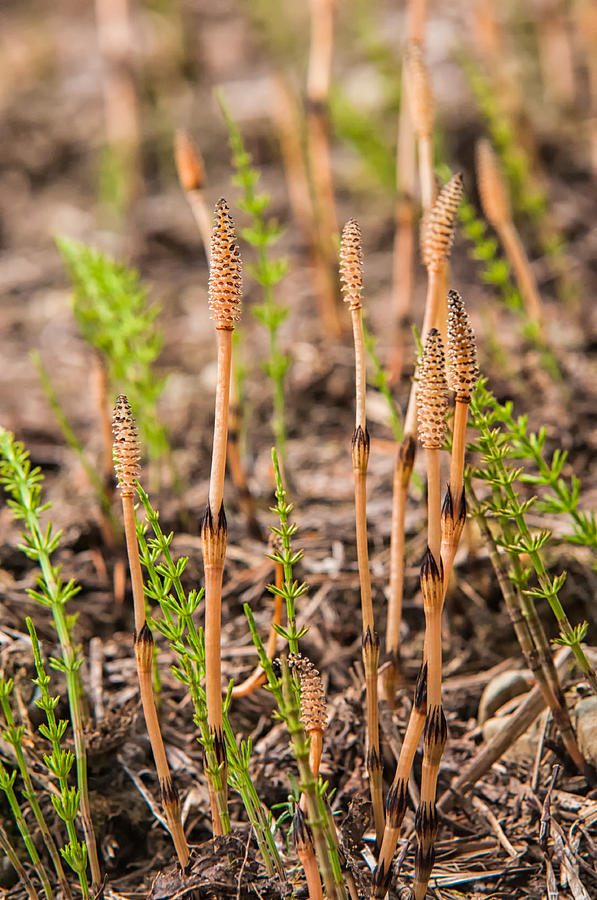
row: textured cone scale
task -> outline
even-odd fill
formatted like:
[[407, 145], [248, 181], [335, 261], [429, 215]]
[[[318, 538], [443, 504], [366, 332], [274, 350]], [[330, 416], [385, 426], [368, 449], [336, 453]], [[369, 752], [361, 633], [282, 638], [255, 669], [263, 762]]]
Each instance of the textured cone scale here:
[[446, 416], [448, 405], [448, 395], [445, 371], [445, 361], [442, 343], [439, 332], [435, 329], [431, 329], [428, 333], [424, 348], [423, 357], [418, 376], [417, 398], [418, 418], [418, 437], [425, 449], [440, 449], [444, 441], [446, 429]]
[[350, 310], [359, 310], [362, 305], [361, 298], [363, 282], [363, 260], [361, 234], [359, 226], [356, 220], [351, 218], [344, 227], [342, 234], [340, 250], [340, 274], [341, 288], [344, 300], [348, 305]]
[[503, 225], [511, 220], [511, 206], [507, 188], [499, 162], [488, 140], [482, 139], [476, 144], [476, 163], [478, 187], [483, 210], [489, 222], [495, 226]]
[[441, 190], [433, 206], [422, 223], [421, 240], [421, 248], [424, 265], [428, 268], [437, 270], [442, 266], [449, 256], [454, 239], [455, 223], [456, 216], [463, 190], [463, 182], [461, 173], [457, 173]]
[[177, 130], [175, 138], [175, 159], [177, 171], [180, 183], [185, 192], [200, 190], [204, 186], [205, 174], [202, 160], [198, 152], [191, 141], [186, 131], [182, 130]]
[[299, 653], [290, 653], [288, 659], [289, 667], [298, 673], [300, 684], [301, 717], [305, 731], [309, 734], [314, 731], [324, 732], [327, 725], [327, 707], [323, 683], [319, 672], [309, 659], [305, 658]]
[[114, 464], [121, 497], [133, 496], [135, 492], [134, 482], [140, 478], [140, 454], [136, 424], [126, 396], [121, 394], [117, 399], [113, 413], [112, 428], [114, 439], [113, 448]]
[[211, 247], [211, 263], [208, 286], [209, 306], [217, 329], [232, 330], [239, 317], [241, 292], [241, 266], [240, 253], [236, 237], [234, 224], [225, 200], [221, 198], [216, 204], [215, 208]]
[[425, 63], [421, 47], [416, 42], [410, 42], [407, 49], [406, 60], [407, 86], [411, 114], [415, 131], [419, 137], [430, 137], [432, 132], [433, 114], [433, 98], [431, 82], [428, 70]]
[[456, 394], [456, 399], [468, 403], [479, 376], [478, 370], [475, 338], [470, 321], [462, 300], [457, 291], [451, 289], [448, 293], [448, 315], [447, 348], [448, 367], [447, 376], [448, 385]]

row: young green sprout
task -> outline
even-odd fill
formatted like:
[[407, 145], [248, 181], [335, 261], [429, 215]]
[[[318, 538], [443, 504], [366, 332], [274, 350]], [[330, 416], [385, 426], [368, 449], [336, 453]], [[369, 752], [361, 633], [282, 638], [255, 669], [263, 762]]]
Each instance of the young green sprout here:
[[475, 339], [463, 301], [457, 291], [451, 289], [448, 294], [448, 342], [447, 347], [448, 365], [447, 378], [449, 388], [455, 392], [455, 407], [453, 425], [450, 479], [442, 510], [442, 560], [444, 567], [444, 581], [448, 579], [466, 519], [466, 506], [463, 483], [468, 410], [472, 393], [479, 375], [477, 363]]
[[441, 549], [440, 451], [445, 438], [448, 400], [444, 353], [439, 332], [431, 328], [425, 343], [417, 393], [418, 415], [418, 437], [427, 454], [428, 532], [428, 546], [421, 569], [420, 579], [424, 602], [425, 622], [425, 650], [427, 661], [427, 716], [425, 724], [420, 802], [415, 823], [418, 840], [415, 864], [414, 900], [423, 900], [433, 865], [435, 853], [434, 847], [437, 831], [437, 816], [435, 806], [437, 776], [446, 738], [446, 723], [442, 707], [441, 688], [442, 667], [441, 622], [444, 592], [443, 587], [443, 570], [440, 553]]
[[540, 326], [543, 320], [542, 304], [536, 281], [525, 250], [512, 218], [512, 211], [506, 183], [498, 160], [488, 140], [479, 140], [476, 147], [477, 180], [482, 207], [486, 217], [497, 232], [507, 257], [512, 267], [530, 320]]
[[[209, 278], [209, 304], [217, 335], [217, 373], [214, 432], [208, 502], [201, 527], [201, 538], [205, 578], [206, 695], [208, 724], [213, 739], [215, 755], [222, 772], [222, 786], [226, 786], [226, 754], [222, 726], [221, 661], [221, 601], [223, 572], [227, 540], [227, 529], [223, 498], [228, 430], [232, 343], [232, 333], [239, 314], [241, 291], [241, 260], [233, 223], [225, 199], [220, 199], [215, 206], [215, 219], [211, 244], [211, 264]], [[212, 821], [215, 834], [221, 833], [220, 815], [212, 802]]]
[[114, 409], [113, 420], [114, 443], [113, 447], [114, 463], [122, 501], [125, 532], [133, 594], [135, 630], [134, 637], [135, 654], [141, 698], [146, 725], [160, 785], [162, 803], [167, 822], [181, 866], [185, 869], [189, 858], [189, 852], [181, 820], [181, 811], [179, 797], [171, 776], [160, 728], [153, 691], [152, 669], [154, 652], [153, 636], [146, 622], [144, 589], [137, 538], [134, 506], [135, 484], [140, 475], [140, 454], [136, 425], [126, 395], [119, 395]]
[[381, 844], [384, 822], [382, 788], [382, 767], [379, 745], [377, 674], [379, 659], [379, 641], [374, 625], [367, 540], [366, 505], [366, 482], [370, 443], [366, 422], [366, 362], [363, 329], [361, 300], [363, 275], [361, 236], [359, 227], [355, 219], [350, 219], [343, 228], [340, 252], [340, 278], [343, 297], [351, 313], [355, 354], [356, 403], [356, 419], [352, 442], [352, 454], [355, 489], [355, 504], [357, 555], [361, 594], [362, 628], [362, 649], [366, 683], [367, 709], [367, 762], [377, 842]]

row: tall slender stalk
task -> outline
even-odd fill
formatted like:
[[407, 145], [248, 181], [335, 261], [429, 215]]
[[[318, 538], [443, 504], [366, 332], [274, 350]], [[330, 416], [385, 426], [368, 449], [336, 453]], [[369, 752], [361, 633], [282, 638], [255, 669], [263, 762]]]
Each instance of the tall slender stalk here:
[[135, 627], [134, 646], [140, 692], [145, 720], [159, 781], [163, 808], [180, 864], [184, 869], [188, 863], [189, 851], [181, 820], [180, 800], [170, 772], [160, 728], [153, 691], [152, 667], [154, 654], [153, 636], [146, 622], [144, 587], [137, 540], [134, 498], [140, 473], [139, 459], [140, 455], [136, 426], [126, 397], [119, 394], [113, 414], [114, 460], [121, 496], [126, 540], [133, 594]]
[[448, 397], [443, 348], [439, 332], [432, 328], [427, 335], [420, 372], [417, 396], [418, 408], [418, 435], [427, 455], [428, 547], [421, 569], [421, 587], [423, 595], [426, 627], [425, 632], [425, 647], [427, 659], [427, 717], [425, 722], [420, 802], [415, 821], [418, 844], [415, 860], [415, 874], [413, 887], [415, 900], [423, 900], [435, 858], [435, 845], [438, 823], [436, 809], [436, 788], [440, 762], [447, 736], [447, 727], [442, 705], [441, 681], [442, 668], [441, 622], [443, 603], [443, 568], [441, 560], [441, 497], [439, 455], [445, 438]]
[[350, 219], [343, 229], [340, 253], [340, 275], [343, 294], [351, 313], [355, 354], [356, 405], [355, 428], [352, 439], [352, 454], [355, 489], [355, 506], [357, 553], [361, 595], [362, 629], [362, 651], [365, 674], [367, 703], [367, 764], [377, 840], [381, 845], [384, 821], [382, 788], [382, 766], [379, 743], [377, 675], [379, 660], [379, 641], [374, 624], [367, 540], [366, 501], [366, 482], [370, 443], [366, 420], [366, 363], [362, 316], [362, 251], [360, 230], [356, 220]]
[[[392, 707], [399, 674], [399, 640], [402, 602], [404, 555], [404, 526], [406, 499], [416, 451], [415, 436], [417, 421], [417, 378], [412, 384], [404, 422], [404, 437], [398, 453], [393, 485], [392, 522], [390, 550], [391, 567], [390, 578], [390, 594], [386, 632], [387, 665], [384, 670], [383, 685], [387, 701]], [[421, 246], [423, 261], [427, 268], [428, 278], [427, 298], [421, 335], [424, 341], [432, 326], [446, 335], [447, 329], [443, 316], [443, 295], [448, 260], [454, 237], [455, 219], [463, 188], [462, 176], [457, 174], [445, 184], [421, 226]]]
[[[225, 200], [220, 198], [215, 207], [215, 218], [211, 244], [211, 264], [209, 278], [209, 303], [217, 334], [217, 376], [213, 443], [208, 502], [201, 526], [201, 538], [205, 578], [206, 697], [208, 723], [218, 764], [221, 768], [223, 791], [226, 784], [226, 751], [222, 725], [221, 660], [221, 601], [223, 572], [227, 541], [227, 527], [223, 501], [223, 494], [226, 460], [231, 371], [232, 332], [238, 319], [241, 290], [241, 262], [232, 219]], [[216, 807], [212, 801], [212, 820], [215, 834], [222, 832]]]

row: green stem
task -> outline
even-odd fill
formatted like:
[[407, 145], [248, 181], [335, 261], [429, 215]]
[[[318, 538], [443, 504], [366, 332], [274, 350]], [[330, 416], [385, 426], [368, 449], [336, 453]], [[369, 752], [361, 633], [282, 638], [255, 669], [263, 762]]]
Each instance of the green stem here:
[[10, 776], [4, 766], [0, 762], [0, 788], [4, 791], [11, 809], [14, 820], [22, 837], [31, 860], [39, 877], [48, 900], [53, 900], [53, 894], [47, 874], [33, 842], [32, 837], [21, 810], [13, 788], [16, 773], [14, 770]]
[[67, 882], [61, 860], [47, 823], [44, 817], [37, 798], [22, 748], [23, 729], [17, 729], [8, 698], [9, 691], [12, 686], [10, 682], [0, 682], [0, 701], [7, 726], [5, 733], [6, 738], [13, 748], [24, 785], [23, 794], [29, 802], [55, 869], [61, 887], [67, 898], [71, 897], [70, 889]]

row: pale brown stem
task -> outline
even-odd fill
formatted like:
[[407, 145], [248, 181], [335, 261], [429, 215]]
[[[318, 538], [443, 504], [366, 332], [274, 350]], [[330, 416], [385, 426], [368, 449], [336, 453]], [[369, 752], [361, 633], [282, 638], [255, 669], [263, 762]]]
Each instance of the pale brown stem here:
[[[274, 612], [266, 650], [269, 660], [273, 659], [276, 651], [277, 641], [278, 636], [274, 626], [280, 625], [281, 621], [283, 605], [283, 598], [277, 594], [274, 597]], [[264, 683], [266, 678], [265, 674], [261, 666], [258, 666], [248, 678], [240, 684], [233, 687], [232, 692], [232, 697], [247, 696]], [[275, 563], [275, 583], [276, 587], [281, 588], [283, 583], [284, 574], [283, 565], [280, 563]]]
[[354, 470], [355, 486], [356, 541], [361, 597], [362, 623], [363, 635], [369, 630], [373, 636], [374, 630], [374, 625], [367, 538], [366, 509], [366, 470], [363, 472]]
[[309, 751], [309, 764], [315, 778], [318, 778], [321, 761], [323, 744], [323, 731], [319, 730], [315, 730], [310, 732], [309, 733], [310, 742]]
[[125, 494], [122, 499], [124, 526], [132, 588], [134, 611], [135, 633], [139, 634], [146, 622], [144, 589], [142, 572], [139, 557], [134, 506], [134, 497]]
[[366, 428], [366, 358], [364, 340], [364, 333], [362, 317], [362, 308], [351, 309], [355, 358], [355, 391], [356, 399], [355, 428], [362, 428], [364, 432]]
[[210, 729], [214, 734], [220, 734], [222, 730], [221, 658], [221, 597], [223, 570], [223, 561], [221, 565], [205, 565], [205, 635], [206, 657], [206, 674], [205, 678], [206, 688], [207, 716]]
[[144, 588], [137, 541], [133, 496], [125, 494], [122, 498], [124, 524], [133, 594], [135, 626], [135, 653], [140, 691], [146, 725], [162, 793], [162, 801], [169, 828], [181, 866], [185, 867], [188, 861], [189, 853], [180, 818], [180, 804], [172, 780], [159, 725], [153, 692], [152, 666], [153, 662], [153, 638], [146, 624]]
[[408, 482], [405, 486], [402, 482], [402, 464], [399, 459], [396, 464], [394, 477], [390, 551], [390, 590], [386, 628], [386, 652], [391, 658], [392, 677], [384, 678], [385, 693], [387, 702], [393, 707], [396, 686], [395, 682], [399, 663], [400, 629], [402, 617], [404, 566], [405, 523], [406, 504], [408, 493]]
[[308, 890], [309, 900], [323, 900], [323, 891], [316, 857], [312, 845], [307, 848], [305, 845], [302, 849], [297, 848], [297, 855], [303, 867]]
[[167, 822], [181, 866], [185, 868], [189, 859], [189, 851], [181, 820], [180, 802], [173, 783], [165, 751], [154, 699], [152, 671], [153, 653], [153, 639], [146, 625], [135, 637], [135, 652], [142, 705], [148, 734], [159, 780], [163, 807]]
[[427, 4], [426, 0], [412, 0], [408, 3], [407, 20], [407, 29], [409, 40], [417, 43], [422, 46], [424, 39], [427, 9]]
[[433, 166], [433, 152], [432, 139], [431, 135], [420, 135], [418, 139], [419, 174], [421, 189], [421, 200], [423, 211], [429, 210], [433, 204], [436, 192], [436, 185]]
[[185, 192], [186, 197], [199, 232], [203, 246], [208, 266], [210, 265], [210, 253], [212, 230], [212, 214], [207, 204], [204, 192], [200, 189], [196, 189]]
[[212, 454], [209, 493], [209, 505], [213, 516], [217, 517], [223, 502], [223, 493], [227, 448], [228, 422], [231, 370], [232, 346], [232, 333], [231, 329], [217, 328], [217, 378], [215, 408], [214, 431]]
[[427, 492], [428, 514], [428, 546], [438, 567], [440, 567], [441, 537], [441, 496], [440, 473], [440, 450], [433, 448], [426, 450], [427, 462]]
[[533, 273], [524, 247], [517, 231], [512, 222], [506, 222], [495, 226], [507, 256], [513, 269], [529, 318], [534, 322], [541, 324], [543, 319], [542, 305], [535, 278]]
[[385, 826], [377, 866], [373, 879], [371, 897], [382, 900], [389, 890], [392, 872], [392, 861], [399, 836], [401, 826], [407, 807], [407, 786], [415, 755], [425, 724], [427, 706], [426, 699], [426, 663], [423, 663], [417, 682], [412, 710], [408, 722], [397, 764], [394, 779], [386, 800]]
[[408, 489], [414, 461], [416, 444], [412, 436], [407, 435], [399, 448], [394, 472], [390, 556], [390, 589], [386, 629], [386, 653], [389, 659], [383, 675], [382, 682], [387, 702], [393, 708], [400, 667], [400, 629], [402, 613], [404, 563], [404, 541], [405, 517]]
[[466, 447], [466, 433], [469, 403], [456, 398], [453, 424], [452, 447], [450, 470], [450, 487], [456, 516], [458, 516], [460, 500], [462, 494], [464, 466]]

